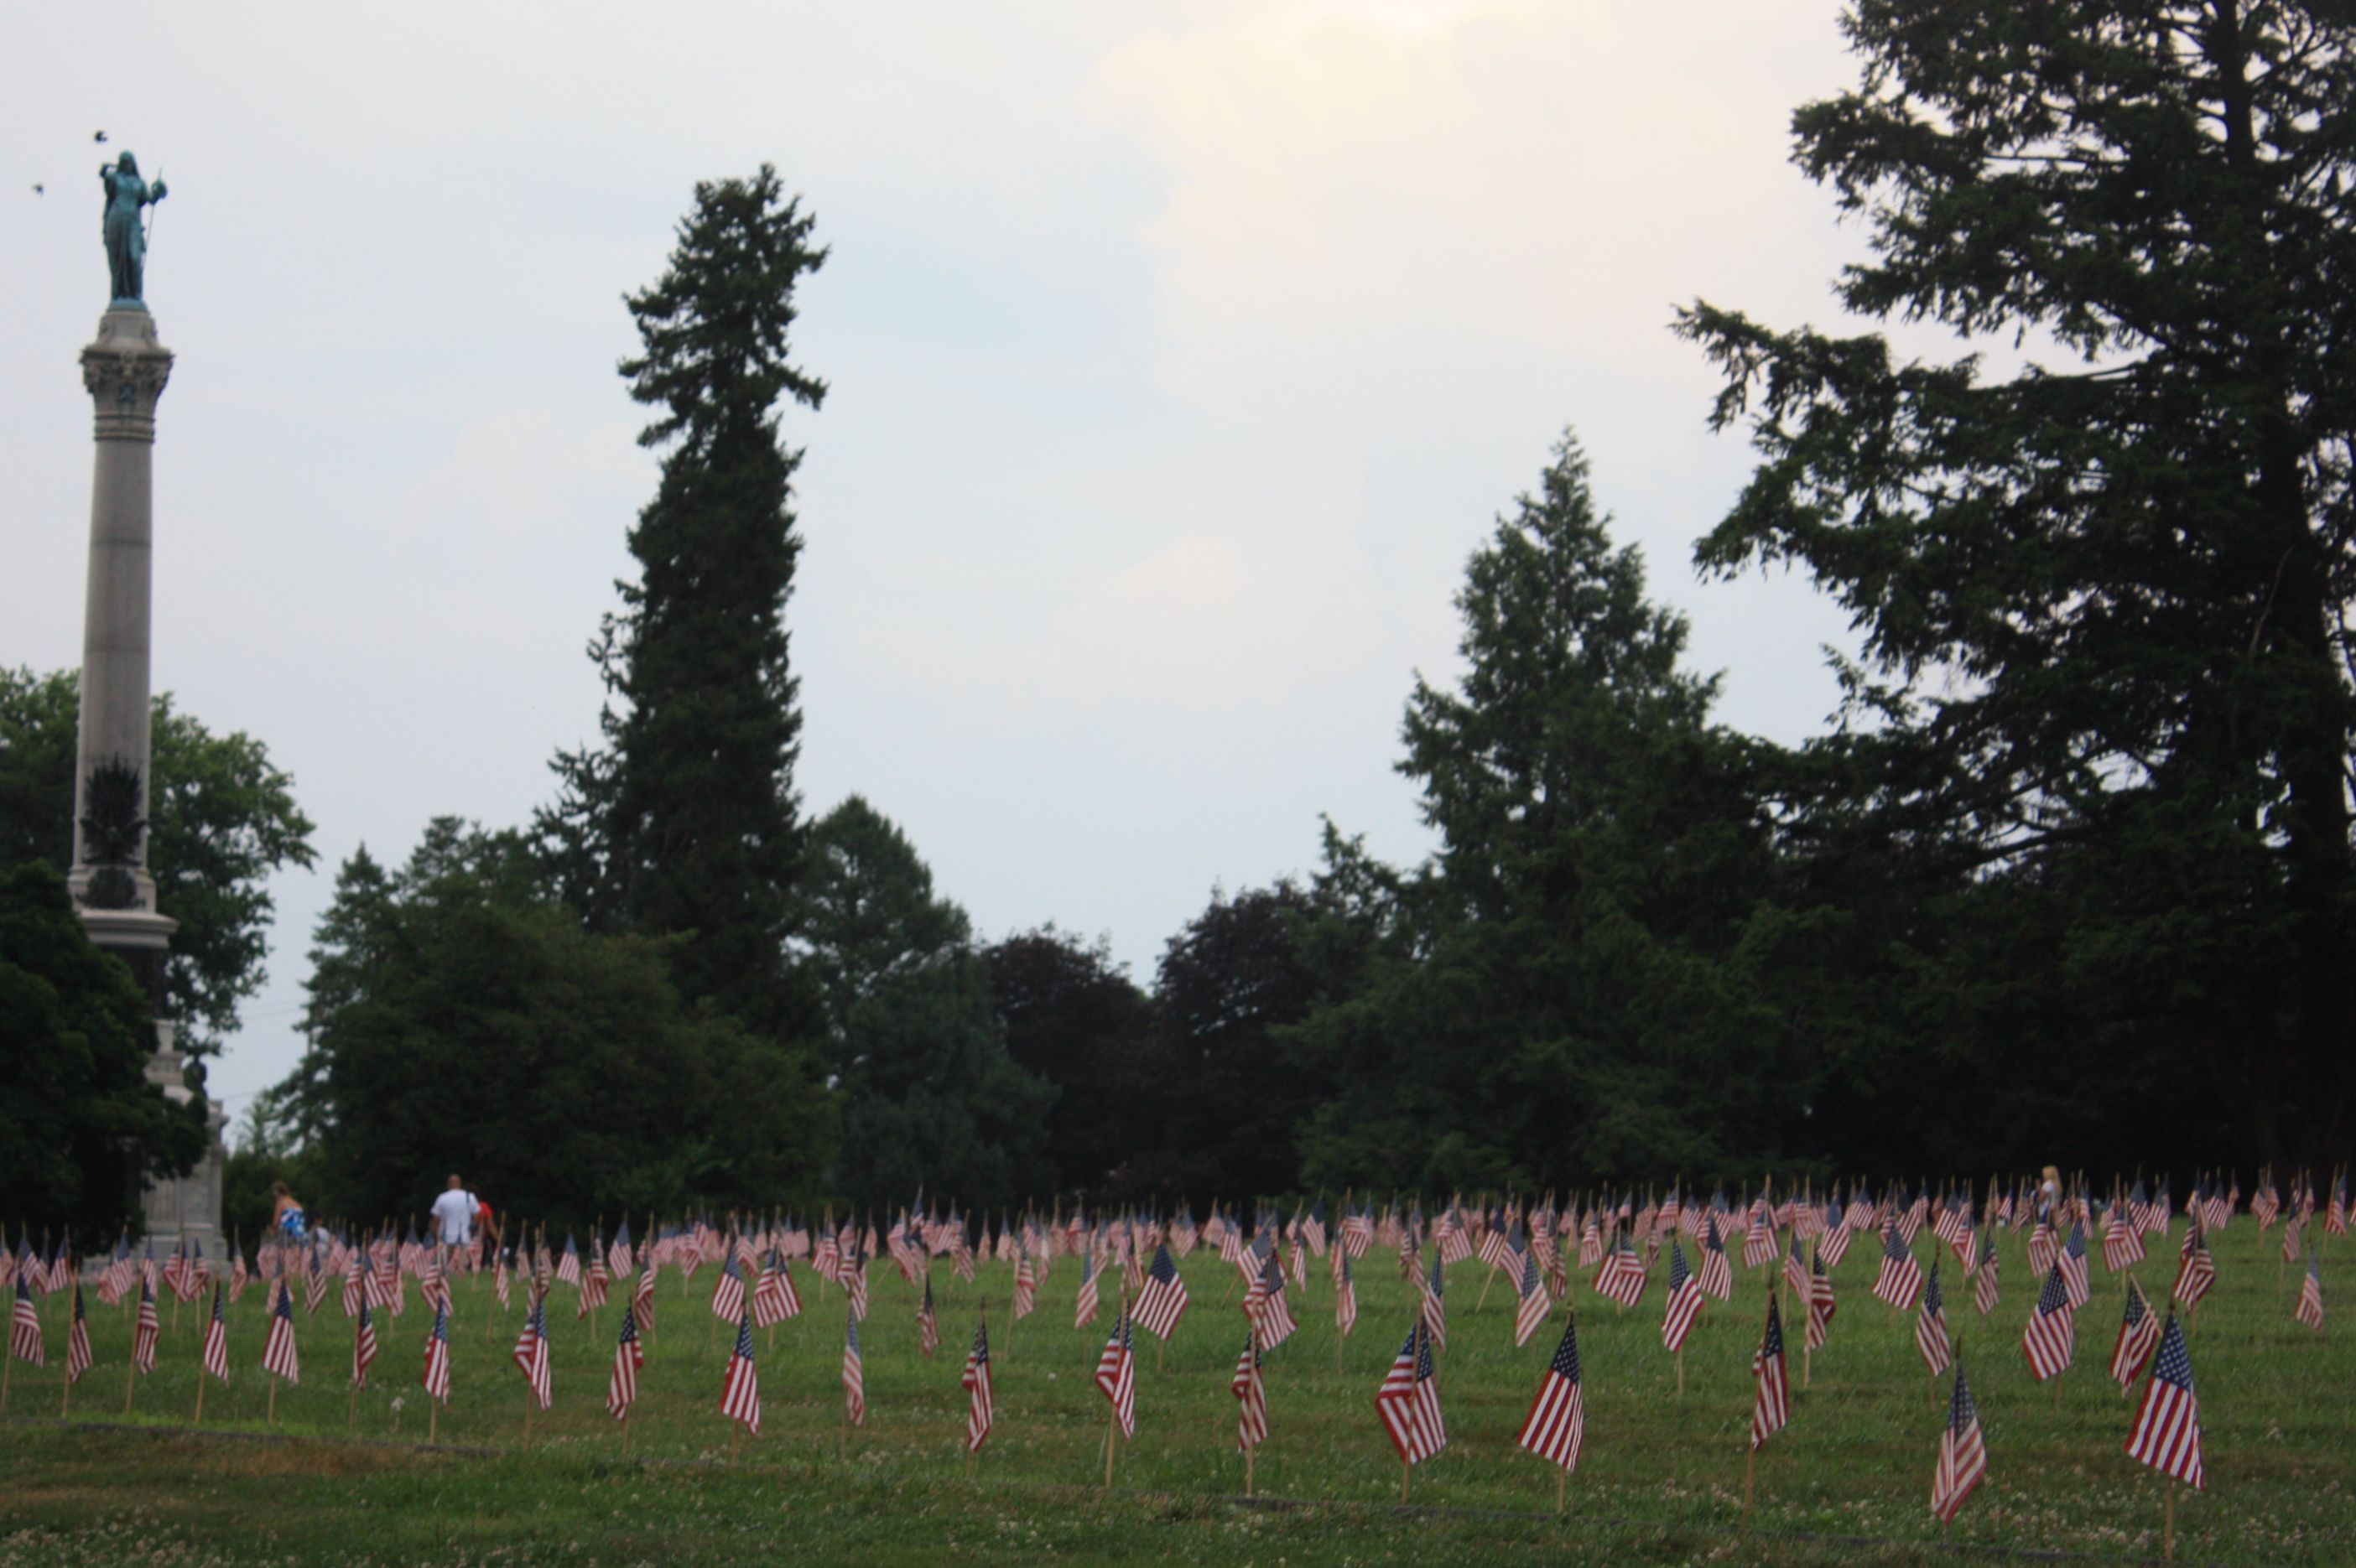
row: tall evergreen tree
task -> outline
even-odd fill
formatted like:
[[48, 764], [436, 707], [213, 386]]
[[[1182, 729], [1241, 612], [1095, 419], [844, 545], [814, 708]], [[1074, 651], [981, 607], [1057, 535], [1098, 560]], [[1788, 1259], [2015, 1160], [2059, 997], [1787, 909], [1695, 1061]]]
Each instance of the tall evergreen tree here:
[[1708, 1174], [1785, 1157], [1811, 1077], [1765, 991], [1762, 973], [1779, 929], [1768, 828], [1751, 791], [1753, 747], [1708, 722], [1717, 682], [1683, 670], [1684, 617], [1648, 600], [1639, 552], [1612, 546], [1590, 494], [1586, 459], [1567, 437], [1541, 480], [1471, 560], [1460, 596], [1467, 673], [1452, 691], [1419, 680], [1407, 709], [1402, 772], [1416, 781], [1440, 847], [1428, 865], [1403, 879], [1370, 863], [1357, 844], [1328, 830], [1327, 866], [1314, 891], [1320, 917], [1301, 943], [1325, 992], [1317, 1009], [1286, 1037], [1295, 1055], [1329, 1073], [1340, 1091], [1307, 1125], [1308, 1173], [1322, 1183], [1520, 1186]]
[[[1727, 373], [1717, 421], [1747, 421], [1763, 463], [1700, 557], [1717, 570], [1795, 562], [1850, 610], [1867, 660], [1847, 672], [1852, 722], [1815, 747], [1794, 799], [1795, 837], [1862, 899], [1950, 901], [1955, 936], [1928, 978], [1992, 1051], [2017, 1050], [1997, 1075], [2041, 1086], [2062, 1137], [2117, 1126], [2085, 1102], [2128, 1090], [2137, 1148], [2328, 1162], [2356, 1130], [2356, 864], [2351, 858], [2356, 412], [2356, 18], [2343, 6], [2276, 0], [1858, 0], [1845, 24], [1864, 69], [1858, 88], [1796, 112], [1796, 162], [1870, 227], [1872, 253], [1840, 278], [1843, 303], [1868, 320], [1938, 323], [1962, 343], [1954, 360], [1903, 360], [1880, 333], [1781, 332], [1704, 303], [1681, 324]], [[2031, 363], [1994, 376], [1984, 355], [2027, 344]], [[2128, 1159], [2123, 1139], [2073, 1157]]]
[[817, 410], [827, 388], [788, 359], [796, 287], [827, 255], [811, 242], [813, 221], [766, 164], [753, 179], [699, 184], [664, 276], [627, 300], [644, 350], [620, 366], [634, 399], [659, 411], [639, 442], [666, 452], [659, 491], [628, 537], [640, 578], [618, 585], [624, 610], [606, 618], [593, 653], [611, 697], [602, 715], [603, 748], [560, 756], [561, 800], [541, 820], [542, 838], [562, 892], [599, 928], [684, 937], [674, 961], [680, 987], [765, 1033], [792, 1033], [809, 1021], [794, 999], [782, 959], [804, 837], [793, 780], [801, 728], [785, 618], [799, 548], [789, 496], [800, 453], [781, 443], [778, 407], [787, 398]]

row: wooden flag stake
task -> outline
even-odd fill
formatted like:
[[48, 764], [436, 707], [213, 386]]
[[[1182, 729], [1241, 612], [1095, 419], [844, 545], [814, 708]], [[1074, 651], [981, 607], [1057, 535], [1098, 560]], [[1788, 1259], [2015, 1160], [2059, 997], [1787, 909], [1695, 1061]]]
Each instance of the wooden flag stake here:
[[1741, 1518], [1741, 1528], [1748, 1528], [1753, 1500], [1755, 1461], [1757, 1446], [1754, 1442], [1746, 1453], [1743, 1500]]
[[126, 1370], [126, 1393], [123, 1413], [127, 1417], [131, 1414], [136, 1390], [137, 1368], [135, 1357], [128, 1359]]
[[198, 1370], [198, 1384], [195, 1413], [192, 1424], [200, 1427], [205, 1400], [207, 1373], [200, 1363]]
[[1685, 1392], [1685, 1383], [1682, 1345], [1676, 1353], [1676, 1393], [1681, 1400]]
[[348, 1418], [348, 1435], [356, 1435], [357, 1420], [357, 1401], [359, 1389], [359, 1381], [356, 1378], [351, 1381]]
[[2165, 1494], [2163, 1553], [2164, 1559], [2170, 1561], [2174, 1560], [2173, 1504], [2176, 1489], [2176, 1479], [2171, 1476]]
[[1402, 1458], [1402, 1480], [1400, 1497], [1400, 1501], [1403, 1506], [1408, 1501], [1409, 1487], [1412, 1472], [1412, 1463]]
[[277, 1380], [273, 1378], [269, 1381], [267, 1387], [266, 1415], [265, 1421], [266, 1426], [274, 1428], [274, 1406]]

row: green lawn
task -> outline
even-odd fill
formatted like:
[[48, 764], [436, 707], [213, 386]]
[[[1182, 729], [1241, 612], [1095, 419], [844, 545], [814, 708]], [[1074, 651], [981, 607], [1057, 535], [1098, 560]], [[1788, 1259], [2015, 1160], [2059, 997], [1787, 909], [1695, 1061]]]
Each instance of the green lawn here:
[[[931, 1361], [918, 1354], [912, 1289], [879, 1269], [865, 1338], [869, 1420], [843, 1454], [839, 1378], [843, 1298], [798, 1269], [806, 1313], [759, 1339], [765, 1430], [734, 1458], [717, 1402], [730, 1340], [704, 1306], [713, 1275], [668, 1275], [628, 1445], [603, 1405], [616, 1316], [575, 1325], [569, 1289], [552, 1295], [557, 1399], [523, 1453], [525, 1387], [507, 1358], [520, 1316], [498, 1310], [486, 1280], [459, 1286], [453, 1399], [438, 1424], [446, 1452], [421, 1452], [428, 1413], [416, 1381], [429, 1315], [384, 1321], [375, 1385], [358, 1400], [358, 1444], [346, 1441], [350, 1330], [332, 1300], [300, 1326], [305, 1380], [277, 1399], [277, 1441], [191, 1434], [199, 1314], [185, 1307], [125, 1424], [126, 1319], [92, 1307], [97, 1362], [59, 1425], [65, 1298], [48, 1302], [49, 1366], [16, 1366], [0, 1446], [0, 1563], [706, 1563], [772, 1552], [819, 1562], [1173, 1561], [1273, 1565], [1432, 1562], [1890, 1563], [1949, 1561], [1926, 1500], [1946, 1384], [1923, 1375], [1909, 1322], [1868, 1297], [1875, 1249], [1861, 1244], [1836, 1274], [1843, 1308], [1786, 1430], [1760, 1456], [1751, 1532], [1738, 1532], [1763, 1270], [1694, 1331], [1681, 1400], [1657, 1336], [1661, 1278], [1626, 1316], [1577, 1285], [1589, 1407], [1587, 1454], [1558, 1520], [1554, 1469], [1511, 1445], [1561, 1317], [1516, 1352], [1505, 1285], [1476, 1313], [1481, 1265], [1453, 1270], [1442, 1395], [1452, 1445], [1414, 1476], [1412, 1512], [1397, 1509], [1401, 1472], [1373, 1415], [1372, 1395], [1411, 1317], [1413, 1293], [1379, 1250], [1360, 1264], [1360, 1332], [1337, 1345], [1323, 1268], [1313, 1266], [1300, 1336], [1268, 1359], [1271, 1436], [1257, 1465], [1258, 1493], [1301, 1506], [1245, 1507], [1228, 1380], [1243, 1335], [1229, 1269], [1202, 1253], [1185, 1269], [1194, 1302], [1162, 1359], [1142, 1349], [1137, 1439], [1119, 1446], [1112, 1490], [1101, 1488], [1106, 1408], [1090, 1378], [1103, 1332], [1069, 1326], [1076, 1264], [1061, 1259], [1033, 1317], [1009, 1330], [1007, 1268], [986, 1267], [975, 1286], [937, 1273], [945, 1343]], [[2178, 1553], [2188, 1561], [2281, 1564], [2356, 1562], [2356, 1360], [2340, 1326], [2321, 1343], [2289, 1318], [2297, 1275], [2277, 1285], [2276, 1243], [2244, 1218], [2218, 1243], [2219, 1279], [2190, 1342], [2202, 1403], [2209, 1491], [2177, 1499]], [[2017, 1345], [2031, 1295], [2018, 1245], [2005, 1245], [2006, 1300], [1985, 1325], [1951, 1279], [1950, 1306], [1986, 1428], [1992, 1473], [1951, 1531], [1954, 1544], [2120, 1558], [2158, 1554], [2164, 1485], [2120, 1452], [2130, 1411], [2104, 1372], [2119, 1313], [2118, 1283], [2101, 1270], [2060, 1395], [2032, 1383]], [[234, 1311], [231, 1383], [205, 1395], [209, 1432], [262, 1435], [264, 1296], [257, 1286]], [[1000, 1424], [967, 1480], [958, 1374], [978, 1298], [991, 1298]], [[2139, 1268], [2154, 1294], [2173, 1279], [2173, 1248]], [[2328, 1291], [2351, 1248], [2325, 1259]]]

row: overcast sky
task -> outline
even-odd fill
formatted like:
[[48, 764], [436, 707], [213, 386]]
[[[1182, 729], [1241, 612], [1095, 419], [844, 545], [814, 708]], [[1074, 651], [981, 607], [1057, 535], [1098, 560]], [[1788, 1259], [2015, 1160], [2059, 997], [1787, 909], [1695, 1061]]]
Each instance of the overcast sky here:
[[155, 682], [210, 727], [262, 738], [317, 826], [318, 871], [280, 878], [272, 979], [212, 1082], [232, 1110], [292, 1066], [307, 942], [339, 861], [359, 845], [397, 859], [438, 813], [517, 825], [549, 795], [548, 756], [592, 736], [601, 691], [582, 650], [630, 566], [623, 534], [656, 482], [615, 362], [636, 347], [620, 295], [659, 275], [695, 182], [776, 165], [833, 254], [802, 293], [798, 360], [832, 386], [822, 412], [791, 411], [804, 549], [789, 618], [808, 727], [799, 784], [813, 815], [857, 791], [898, 822], [986, 936], [1051, 922], [1109, 942], [1138, 978], [1209, 897], [1312, 868], [1321, 811], [1399, 862], [1427, 848], [1410, 787], [1391, 770], [1412, 676], [1451, 676], [1462, 564], [1571, 426], [1620, 538], [1644, 545], [1656, 593], [1692, 615], [1696, 664], [1726, 672], [1725, 720], [1787, 741], [1817, 730], [1834, 699], [1820, 652], [1842, 620], [1801, 581], [1698, 581], [1690, 552], [1749, 471], [1745, 443], [1706, 428], [1713, 376], [1665, 327], [1674, 304], [1700, 295], [1787, 325], [1834, 318], [1826, 283], [1858, 240], [1786, 161], [1790, 111], [1851, 80], [1830, 0], [1410, 0], [809, 5], [49, 5], [17, 8], [1, 59], [0, 664], [55, 669], [79, 661], [91, 416], [75, 359], [106, 303], [96, 130], [171, 186], [155, 222], [146, 296], [178, 365], [158, 413]]

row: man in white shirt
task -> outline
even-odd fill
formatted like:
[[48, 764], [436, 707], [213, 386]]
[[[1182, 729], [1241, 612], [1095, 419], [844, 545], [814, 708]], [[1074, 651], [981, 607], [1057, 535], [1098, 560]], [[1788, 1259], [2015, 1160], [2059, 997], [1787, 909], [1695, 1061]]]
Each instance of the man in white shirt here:
[[448, 1179], [447, 1189], [434, 1202], [430, 1212], [438, 1228], [438, 1238], [444, 1252], [444, 1267], [447, 1268], [453, 1249], [462, 1247], [470, 1243], [477, 1201], [465, 1188], [458, 1174], [452, 1174]]

